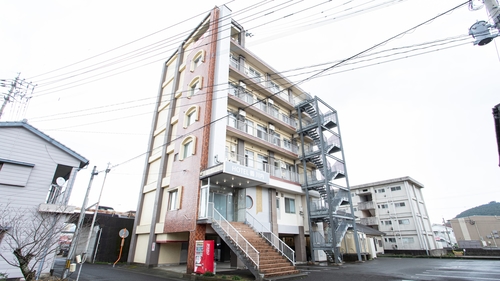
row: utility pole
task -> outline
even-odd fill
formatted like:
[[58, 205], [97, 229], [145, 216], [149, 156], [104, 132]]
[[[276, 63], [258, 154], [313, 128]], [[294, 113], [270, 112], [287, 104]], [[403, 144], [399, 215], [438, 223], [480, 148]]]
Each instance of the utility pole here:
[[35, 86], [30, 82], [25, 81], [24, 79], [20, 79], [20, 74], [13, 80], [0, 79], [0, 87], [10, 87], [9, 91], [5, 93], [1, 93], [3, 96], [4, 100], [0, 108], [0, 120], [4, 110], [7, 104], [11, 102], [25, 102], [27, 103], [32, 96], [33, 91]]
[[80, 213], [79, 219], [78, 221], [70, 248], [68, 252], [68, 256], [66, 262], [65, 267], [62, 274], [62, 279], [65, 279], [67, 276], [70, 268], [71, 262], [75, 253], [77, 244], [78, 237], [82, 227], [85, 216], [86, 210], [86, 206], [88, 202], [89, 195], [94, 177], [94, 176], [99, 174], [96, 171], [96, 166], [94, 166], [92, 171], [91, 176], [82, 207]]
[[79, 280], [80, 275], [83, 265], [85, 262], [87, 258], [87, 253], [91, 238], [92, 238], [93, 231], [95, 222], [99, 207], [102, 194], [107, 175], [110, 171], [110, 164], [109, 162], [106, 171], [105, 169], [105, 174], [100, 192], [99, 197], [97, 202], [91, 206], [89, 208], [93, 206], [95, 208], [92, 221], [84, 250], [82, 254], [81, 262], [79, 268], [76, 280], [77, 281]]

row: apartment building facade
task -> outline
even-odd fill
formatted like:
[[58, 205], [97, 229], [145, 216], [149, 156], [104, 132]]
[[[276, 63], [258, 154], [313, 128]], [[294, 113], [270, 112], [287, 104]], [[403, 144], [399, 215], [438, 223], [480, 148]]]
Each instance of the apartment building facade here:
[[352, 202], [354, 206], [354, 213], [359, 223], [376, 229], [385, 233], [384, 238], [378, 241], [380, 247], [382, 247], [386, 250], [421, 250], [430, 251], [438, 248], [436, 242], [426, 207], [422, 192], [423, 185], [410, 177], [403, 177], [359, 185], [351, 186], [352, 198]]
[[[320, 154], [314, 137], [307, 133], [329, 130], [336, 125], [336, 113], [331, 108], [327, 115], [334, 118], [326, 118], [317, 105], [318, 101], [305, 92], [245, 48], [245, 29], [231, 18], [231, 12], [226, 6], [215, 8], [189, 36], [172, 56], [165, 62], [149, 143], [149, 156], [146, 162], [128, 261], [151, 265], [187, 263], [187, 273], [194, 271], [196, 240], [216, 240], [216, 258], [220, 261], [230, 261], [237, 266], [242, 262], [234, 257], [238, 250], [224, 239], [228, 234], [222, 225], [236, 232], [231, 223], [246, 222], [278, 244], [279, 251], [293, 264], [306, 261], [319, 253], [311, 249], [310, 234], [310, 228], [318, 229], [323, 226], [325, 215], [314, 214], [317, 221], [311, 221], [308, 203], [326, 197], [315, 184], [321, 176], [318, 165], [310, 161], [311, 153]], [[341, 178], [345, 180], [346, 173], [341, 156], [332, 158], [336, 163], [323, 165], [329, 171], [330, 167], [338, 167], [337, 172], [329, 174], [328, 179]], [[351, 224], [345, 222], [334, 229], [344, 233]], [[337, 140], [336, 148], [340, 148], [340, 133], [332, 133]], [[348, 199], [344, 197], [336, 203], [340, 204]], [[330, 136], [324, 143], [332, 143]], [[264, 262], [258, 255], [256, 262]], [[253, 261], [256, 257], [247, 253]], [[344, 221], [350, 217], [343, 215]], [[324, 129], [315, 130], [312, 126]], [[342, 239], [343, 233], [336, 238]]]

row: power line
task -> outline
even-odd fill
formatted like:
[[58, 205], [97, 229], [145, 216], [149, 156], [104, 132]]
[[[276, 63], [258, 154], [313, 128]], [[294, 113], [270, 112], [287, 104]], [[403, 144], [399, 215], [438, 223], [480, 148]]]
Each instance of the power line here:
[[[101, 73], [88, 77], [75, 81], [62, 85], [53, 88], [42, 90], [42, 95], [38, 93], [37, 96], [40, 96], [68, 89], [73, 87], [68, 87], [55, 91], [47, 93], [43, 93], [45, 91], [50, 91], [62, 87], [73, 84], [79, 81], [87, 80], [93, 77], [96, 77], [104, 74], [105, 73]], [[103, 77], [103, 78], [107, 78], [113, 76], [147, 65], [163, 60], [163, 58], [161, 59], [152, 61], [133, 68]], [[140, 61], [136, 61], [117, 68], [110, 70], [112, 71], [128, 66], [138, 63]], [[80, 86], [89, 83], [97, 81], [102, 79], [96, 79], [89, 81], [83, 83], [78, 84], [74, 86]], [[316, 6], [326, 4], [327, 2], [322, 3], [308, 8], [309, 9], [316, 7]], [[153, 58], [160, 54], [156, 54], [150, 56], [144, 59]], [[295, 15], [301, 12], [303, 12], [308, 9], [306, 9], [293, 13]], [[115, 62], [110, 64], [111, 65], [125, 61], [126, 60]], [[276, 19], [265, 23], [266, 24], [277, 21]], [[77, 75], [72, 75], [71, 77], [79, 76]], [[69, 78], [63, 78], [64, 80]], [[161, 53], [168, 52], [165, 51]], [[388, 2], [386, 1], [384, 4]], [[171, 51], [174, 49], [170, 50]], [[135, 55], [138, 56], [140, 55]], [[92, 71], [94, 70], [89, 70]]]
[[[345, 62], [355, 58], [376, 48], [383, 45], [392, 40], [398, 37], [416, 29], [428, 23], [433, 21], [438, 18], [451, 12], [469, 3], [469, 1], [467, 1], [446, 11], [435, 16], [430, 19], [425, 21], [390, 38], [378, 43], [373, 46], [355, 54], [316, 73], [292, 85], [292, 87], [296, 86], [302, 83], [312, 79], [328, 71]], [[209, 122], [208, 124], [200, 126], [199, 128], [194, 129], [188, 133], [172, 139], [172, 140], [155, 148], [151, 148], [154, 150], [163, 146], [168, 145], [173, 142], [193, 133], [194, 132], [204, 128], [222, 120], [226, 119], [229, 115], [224, 116]], [[131, 159], [115, 165], [114, 167], [121, 165], [148, 153], [151, 151], [147, 151]], [[245, 109], [254, 105], [260, 101], [258, 101], [241, 109]], [[278, 94], [284, 90], [278, 92], [271, 95], [272, 97]]]
[[[461, 46], [466, 44], [470, 44], [468, 34], [434, 41], [395, 48], [388, 49], [366, 55], [362, 55], [357, 58], [367, 58], [363, 60], [352, 61], [351, 63], [345, 63], [338, 67], [342, 67], [372, 61], [383, 58], [388, 58], [405, 54], [412, 52], [424, 50], [434, 47], [467, 40], [468, 42], [462, 44], [454, 45], [450, 47], [442, 48], [437, 49], [388, 60], [371, 64], [340, 71], [334, 73], [328, 74], [331, 75], [382, 64], [412, 57], [450, 48]], [[42, 119], [50, 117], [73, 114], [79, 112], [84, 112], [99, 109], [141, 101], [156, 99], [156, 97], [152, 97], [142, 99], [114, 104], [76, 111], [55, 114], [38, 117], [32, 117], [32, 119]], [[280, 72], [270, 74], [271, 76], [282, 75], [286, 73], [290, 73], [297, 70], [312, 69], [312, 70], [286, 75], [287, 78], [308, 74], [317, 71], [311, 68], [319, 67], [329, 64], [335, 63], [334, 61], [320, 64], [297, 68]], [[129, 109], [135, 109], [139, 107], [156, 104], [156, 100], [154, 103], [149, 103], [111, 110], [89, 113], [80, 115], [69, 116], [65, 118], [71, 118], [85, 116], [89, 116], [89, 114], [97, 114]], [[246, 85], [251, 86], [254, 82], [250, 77], [241, 81], [248, 83]], [[55, 120], [59, 119], [60, 117], [56, 118], [51, 118], [38, 121], [41, 122]], [[386, 52], [394, 52], [387, 55], [382, 55], [375, 57], [369, 57], [378, 54], [388, 53]], [[185, 105], [188, 106], [202, 102], [193, 102]], [[118, 119], [112, 119], [110, 120], [100, 121], [99, 123], [116, 120]], [[231, 88], [226, 88], [219, 91], [226, 91]], [[224, 84], [213, 85], [216, 86], [220, 86]], [[327, 75], [322, 75], [318, 77], [323, 77]], [[247, 82], [251, 80], [251, 84]]]

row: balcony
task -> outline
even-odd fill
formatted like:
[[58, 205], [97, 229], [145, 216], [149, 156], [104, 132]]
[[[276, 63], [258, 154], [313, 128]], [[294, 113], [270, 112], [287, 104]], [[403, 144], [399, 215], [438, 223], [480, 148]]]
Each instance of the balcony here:
[[244, 133], [260, 139], [265, 142], [289, 151], [298, 155], [299, 149], [298, 145], [287, 142], [286, 146], [281, 144], [286, 142], [281, 140], [281, 138], [274, 133], [269, 133], [265, 131], [261, 128], [257, 128], [251, 124], [245, 121], [238, 120], [233, 116], [228, 116], [227, 125], [236, 129]]
[[262, 111], [272, 117], [286, 124], [291, 126], [296, 129], [298, 128], [298, 120], [290, 117], [284, 113], [280, 113], [278, 109], [273, 105], [269, 103], [255, 99], [253, 95], [242, 87], [235, 86], [234, 84], [229, 83], [229, 95], [236, 97], [247, 104]]
[[358, 203], [358, 209], [362, 211], [363, 210], [373, 210], [375, 209], [375, 205], [374, 201], [369, 201], [365, 202], [362, 202]]
[[365, 218], [361, 218], [360, 221], [361, 224], [371, 226], [375, 225], [379, 225], [379, 222], [377, 217], [367, 217]]
[[226, 154], [226, 160], [235, 164], [251, 168], [267, 173], [272, 176], [297, 183], [299, 183], [299, 174], [293, 171], [288, 170], [287, 167], [288, 167], [286, 162], [277, 160], [273, 160], [274, 165], [269, 164], [269, 160], [268, 156], [263, 157], [259, 157], [256, 159], [249, 155], [243, 155], [228, 151]]

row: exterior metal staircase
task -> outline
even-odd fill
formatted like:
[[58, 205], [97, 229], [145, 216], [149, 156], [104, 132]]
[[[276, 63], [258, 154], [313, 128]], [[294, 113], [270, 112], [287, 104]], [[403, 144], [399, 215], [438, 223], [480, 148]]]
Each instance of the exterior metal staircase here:
[[[352, 214], [339, 211], [339, 206], [349, 204], [351, 200], [349, 186], [342, 148], [340, 133], [338, 126], [337, 112], [321, 99], [315, 97], [303, 101], [295, 106], [298, 115], [299, 123], [297, 131], [302, 144], [302, 155], [299, 156], [303, 163], [304, 177], [302, 187], [306, 192], [308, 206], [311, 246], [312, 250], [324, 250], [330, 262], [341, 263], [342, 259], [340, 251], [340, 244], [348, 229], [352, 228], [356, 232], [354, 216]], [[326, 240], [319, 232], [312, 230], [319, 223], [323, 223]], [[312, 163], [319, 175], [307, 171], [307, 162]], [[319, 200], [312, 200], [313, 194], [309, 193], [316, 190], [320, 196]], [[358, 257], [360, 259], [359, 246], [356, 235], [355, 240]], [[312, 140], [313, 145], [308, 146], [304, 145], [306, 140]], [[344, 184], [336, 184], [338, 180], [343, 180]], [[333, 156], [339, 152], [341, 158]], [[320, 107], [325, 109], [323, 114]]]
[[295, 267], [294, 260], [290, 261], [290, 257], [286, 257], [285, 253], [291, 254], [293, 259], [294, 253], [292, 249], [290, 253], [282, 244], [276, 245], [272, 243], [273, 239], [266, 239], [262, 234], [255, 231], [251, 226], [246, 223], [240, 222], [229, 222], [213, 207], [213, 203], [209, 203], [209, 216], [211, 220], [213, 229], [237, 256], [256, 278], [256, 280], [264, 280], [281, 276], [296, 275], [300, 273]]

